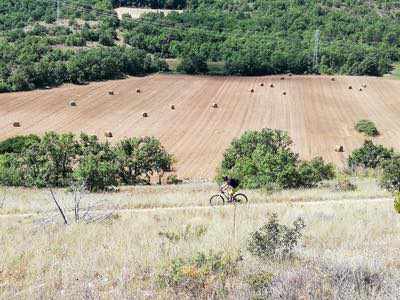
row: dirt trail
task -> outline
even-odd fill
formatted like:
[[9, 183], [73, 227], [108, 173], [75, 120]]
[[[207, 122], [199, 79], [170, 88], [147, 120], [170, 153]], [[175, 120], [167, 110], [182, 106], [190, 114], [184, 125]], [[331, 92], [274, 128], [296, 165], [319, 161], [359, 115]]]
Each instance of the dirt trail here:
[[[380, 203], [393, 202], [393, 198], [366, 198], [364, 199], [354, 199], [332, 200], [325, 200], [319, 201], [312, 200], [308, 201], [286, 202], [270, 202], [240, 205], [236, 206], [239, 208], [257, 208], [262, 207], [288, 205], [289, 203], [292, 205], [313, 205], [342, 204], [347, 204], [359, 202], [372, 203]], [[230, 204], [225, 204], [227, 205], [215, 206], [206, 205], [202, 206], [191, 206], [169, 207], [140, 208], [124, 209], [118, 209], [112, 210], [108, 209], [104, 209], [92, 210], [95, 212], [100, 212], [109, 213], [113, 212], [121, 214], [128, 213], [143, 213], [147, 212], [168, 211], [200, 210], [227, 209], [235, 207]], [[44, 214], [36, 213], [26, 213], [24, 214], [0, 214], [0, 218], [22, 218], [39, 217]], [[51, 213], [57, 213], [57, 211], [55, 210], [50, 212], [46, 212], [46, 214]]]
[[[49, 90], [0, 94], [0, 140], [18, 134], [39, 133], [50, 131], [96, 134], [103, 139], [106, 131], [113, 132], [112, 143], [124, 137], [149, 135], [158, 137], [166, 147], [177, 159], [176, 169], [179, 177], [194, 179], [212, 179], [226, 149], [233, 138], [250, 129], [260, 129], [266, 127], [287, 130], [294, 141], [294, 149], [305, 160], [319, 155], [327, 160], [341, 166], [351, 151], [362, 144], [365, 137], [354, 130], [355, 121], [366, 118], [374, 121], [382, 135], [373, 139], [378, 143], [400, 149], [400, 81], [382, 78], [337, 76], [335, 81], [326, 76], [286, 76], [284, 80], [277, 76], [255, 77], [225, 77], [170, 75], [156, 75], [145, 77], [94, 83], [85, 86], [67, 85]], [[336, 145], [344, 145], [345, 153], [339, 153], [334, 151]], [[77, 103], [77, 107], [71, 107], [67, 104], [73, 98]], [[20, 129], [11, 126], [16, 120], [21, 123]], [[149, 118], [142, 118], [142, 112], [148, 112]], [[215, 102], [220, 106], [215, 109], [210, 106]], [[175, 104], [176, 110], [170, 110], [171, 104]], [[113, 96], [108, 94], [109, 89], [115, 92]], [[359, 89], [363, 84], [367, 84], [366, 88]], [[141, 93], [136, 92], [137, 87], [141, 89]]]

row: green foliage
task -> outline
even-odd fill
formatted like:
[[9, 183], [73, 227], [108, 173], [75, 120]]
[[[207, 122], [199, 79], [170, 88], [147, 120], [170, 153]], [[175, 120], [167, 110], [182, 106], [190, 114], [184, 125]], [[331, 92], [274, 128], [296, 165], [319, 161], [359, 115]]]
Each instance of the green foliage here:
[[157, 139], [152, 137], [147, 137], [143, 138], [133, 138], [124, 140], [119, 143], [116, 148], [116, 159], [119, 175], [124, 184], [131, 184], [144, 183], [149, 184], [151, 176], [162, 173], [165, 171], [171, 171], [172, 163], [172, 157], [165, 150]]
[[225, 292], [225, 288], [227, 280], [237, 274], [238, 264], [240, 256], [223, 253], [212, 253], [214, 252], [204, 253], [200, 252], [189, 258], [178, 258], [174, 259], [164, 267], [161, 273], [158, 277], [158, 283], [161, 288], [171, 288], [175, 291], [177, 295], [184, 293], [188, 294], [192, 297], [199, 298], [204, 298], [209, 291], [214, 288], [216, 296], [223, 296]]
[[207, 62], [205, 58], [198, 54], [194, 52], [191, 52], [193, 53], [184, 56], [180, 61], [180, 62], [177, 67], [177, 71], [189, 74], [203, 74], [207, 72], [208, 70]]
[[229, 147], [225, 152], [221, 167], [219, 171], [218, 177], [229, 176], [239, 179], [242, 187], [249, 188], [254, 188], [267, 187], [276, 185], [282, 188], [307, 187], [311, 187], [323, 180], [334, 178], [334, 169], [332, 164], [325, 164], [321, 158], [316, 158], [309, 162], [301, 162], [296, 154], [292, 152], [291, 147], [292, 142], [287, 133], [279, 130], [264, 129], [260, 131], [247, 131], [238, 139], [234, 139]]
[[333, 164], [325, 164], [321, 157], [317, 157], [308, 162], [306, 161], [302, 161], [299, 166], [298, 169], [299, 182], [298, 186], [309, 187], [315, 187], [317, 183], [318, 183], [324, 180], [334, 178], [335, 174]]
[[368, 120], [361, 120], [356, 123], [355, 128], [358, 132], [363, 133], [368, 136], [372, 136], [373, 137], [379, 135], [379, 131], [377, 129], [375, 125], [372, 121]]
[[284, 259], [292, 256], [294, 248], [302, 236], [302, 232], [305, 227], [304, 221], [300, 218], [299, 218], [293, 222], [293, 227], [289, 227], [278, 223], [278, 216], [274, 213], [269, 215], [267, 223], [250, 235], [247, 247], [250, 253], [260, 258], [267, 259]]
[[246, 281], [252, 289], [254, 291], [257, 293], [261, 294], [265, 293], [265, 291], [270, 289], [272, 283], [273, 275], [272, 273], [266, 272], [256, 272], [258, 273], [251, 274], [247, 276]]
[[[223, 65], [225, 74], [251, 75], [291, 73], [301, 74], [314, 73], [333, 73], [380, 76], [391, 71], [392, 65], [400, 60], [400, 26], [398, 20], [398, 1], [373, 0], [369, 2], [341, 0], [306, 1], [259, 1], [198, 0], [188, 2], [184, 0], [123, 0], [70, 0], [67, 6], [61, 5], [61, 18], [69, 21], [68, 27], [55, 26], [56, 8], [46, 0], [30, 0], [8, 1], [2, 0], [0, 4], [0, 28], [3, 37], [0, 41], [0, 92], [27, 90], [43, 87], [60, 85], [65, 82], [79, 83], [161, 71], [166, 69], [166, 63], [159, 58], [182, 58], [179, 68], [181, 72], [195, 74], [208, 72], [206, 61]], [[120, 22], [112, 8], [129, 5], [157, 8], [191, 8], [180, 13], [149, 13], [136, 20], [126, 16]], [[317, 65], [312, 63], [315, 29], [320, 29], [320, 59]], [[123, 50], [116, 46], [117, 32], [121, 32], [125, 42], [135, 49]], [[80, 49], [88, 42], [94, 42], [95, 49]], [[82, 24], [77, 20], [96, 21]], [[105, 50], [97, 50], [103, 46], [112, 48]]]
[[160, 237], [164, 237], [171, 242], [177, 242], [181, 240], [188, 241], [196, 239], [197, 240], [204, 236], [206, 234], [207, 230], [207, 226], [203, 225], [195, 225], [187, 224], [183, 230], [165, 230], [161, 231], [158, 233]]
[[400, 192], [398, 192], [395, 194], [394, 207], [395, 211], [400, 214]]
[[391, 158], [392, 159], [387, 160], [382, 163], [382, 169], [381, 186], [385, 188], [390, 191], [396, 192], [400, 192], [400, 156], [396, 155]]
[[[390, 71], [392, 62], [399, 61], [400, 30], [398, 22], [397, 3], [393, 0], [385, 2], [384, 8], [379, 8], [384, 0], [375, 0], [371, 2], [342, 0], [334, 1], [239, 1], [235, 2], [224, 0], [200, 0], [190, 2], [190, 9], [178, 14], [148, 14], [141, 18], [147, 25], [127, 18], [121, 25], [125, 35], [130, 36], [129, 44], [152, 53], [156, 53], [166, 57], [184, 57], [189, 49], [198, 49], [199, 54], [209, 61], [223, 61], [225, 65], [225, 73], [232, 74], [253, 75], [290, 73], [336, 73], [379, 76]], [[317, 65], [312, 64], [315, 30], [320, 29], [320, 59]]]
[[11, 153], [19, 153], [23, 152], [27, 148], [31, 147], [33, 143], [34, 144], [40, 142], [40, 138], [38, 136], [31, 134], [33, 135], [22, 136], [18, 136], [10, 138], [7, 139], [0, 142], [0, 154]]
[[375, 145], [371, 140], [366, 140], [361, 148], [354, 150], [351, 154], [348, 159], [348, 166], [351, 168], [357, 167], [368, 168], [375, 168], [379, 167], [383, 162], [392, 158], [394, 154], [393, 149], [388, 149], [381, 145]]
[[177, 177], [177, 175], [169, 175], [166, 180], [167, 184], [175, 185], [180, 184], [183, 182], [182, 180]]
[[20, 167], [20, 162], [18, 156], [15, 154], [0, 154], [0, 181], [2, 185], [13, 186], [18, 186], [22, 185], [24, 176], [24, 171]]
[[[78, 141], [73, 134], [57, 134], [49, 131], [41, 140], [36, 136], [8, 139], [4, 145], [0, 161], [0, 184], [4, 185], [46, 187], [46, 186], [63, 187], [70, 185], [74, 181], [84, 184], [87, 189], [91, 191], [105, 190], [110, 186], [116, 186], [121, 183], [127, 184], [150, 183], [150, 175], [161, 175], [166, 171], [170, 171], [172, 164], [172, 156], [167, 153], [158, 140], [154, 138], [129, 139], [120, 141], [120, 145], [114, 146], [99, 141], [96, 136], [81, 135]], [[121, 145], [125, 146], [123, 151]]]

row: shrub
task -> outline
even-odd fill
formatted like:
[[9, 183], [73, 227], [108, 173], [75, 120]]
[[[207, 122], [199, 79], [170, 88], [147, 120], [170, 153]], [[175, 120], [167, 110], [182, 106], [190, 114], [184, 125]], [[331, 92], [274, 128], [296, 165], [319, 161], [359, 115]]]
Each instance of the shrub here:
[[314, 187], [318, 183], [324, 180], [330, 179], [335, 176], [334, 167], [332, 164], [325, 164], [321, 157], [317, 157], [309, 162], [305, 161], [301, 162], [298, 169], [300, 182], [300, 185], [306, 187]]
[[270, 289], [273, 277], [273, 274], [269, 272], [256, 272], [258, 273], [251, 274], [247, 276], [246, 281], [248, 283], [252, 290], [254, 290], [256, 293], [263, 294]]
[[395, 194], [394, 207], [396, 212], [400, 214], [400, 192], [398, 192]]
[[332, 164], [325, 164], [321, 158], [317, 158], [309, 162], [301, 162], [298, 157], [298, 154], [293, 153], [291, 149], [292, 142], [289, 136], [285, 132], [278, 130], [264, 129], [260, 131], [247, 131], [238, 139], [234, 139], [229, 148], [225, 151], [223, 161], [217, 177], [217, 181], [224, 176], [229, 176], [237, 178], [241, 183], [241, 187], [250, 188], [257, 188], [273, 186], [277, 186], [283, 188], [306, 187], [314, 186], [323, 179], [331, 179], [334, 174]]
[[238, 264], [240, 256], [214, 252], [204, 253], [201, 252], [189, 258], [184, 259], [180, 258], [173, 259], [170, 263], [163, 267], [162, 271], [157, 280], [158, 284], [161, 288], [172, 288], [178, 294], [184, 293], [188, 294], [192, 297], [199, 298], [211, 298], [204, 296], [212, 294], [212, 298], [221, 297], [226, 293], [225, 288], [227, 280], [237, 274]]
[[271, 259], [284, 259], [292, 256], [294, 248], [298, 243], [299, 240], [302, 236], [302, 232], [305, 227], [304, 221], [300, 218], [299, 218], [293, 222], [293, 227], [291, 228], [285, 225], [278, 224], [278, 216], [274, 213], [269, 216], [267, 223], [259, 229], [252, 233], [248, 242], [247, 248], [251, 254], [264, 259], [266, 258]]
[[376, 168], [380, 166], [383, 161], [391, 159], [393, 157], [394, 153], [393, 149], [388, 149], [381, 145], [375, 145], [372, 141], [366, 140], [361, 148], [354, 150], [351, 154], [348, 159], [348, 166], [351, 168], [357, 167], [370, 168]]
[[205, 235], [207, 231], [207, 226], [203, 225], [195, 225], [187, 224], [183, 230], [173, 231], [174, 230], [169, 230], [161, 231], [158, 233], [160, 237], [164, 237], [171, 242], [177, 242], [181, 240], [188, 241], [194, 239], [199, 239]]
[[0, 154], [11, 153], [20, 153], [31, 146], [32, 144], [39, 143], [41, 139], [37, 136], [32, 134], [33, 135], [22, 136], [18, 136], [10, 138], [0, 142]]
[[167, 178], [167, 184], [175, 185], [178, 184], [182, 184], [180, 183], [184, 182], [175, 175], [169, 175]]
[[396, 192], [400, 192], [400, 156], [398, 155], [391, 159], [383, 162], [382, 165], [382, 169], [381, 186], [385, 188], [390, 191]]
[[361, 120], [356, 123], [355, 128], [358, 132], [363, 133], [368, 136], [375, 136], [379, 135], [379, 131], [377, 129], [375, 125], [372, 121], [368, 120]]

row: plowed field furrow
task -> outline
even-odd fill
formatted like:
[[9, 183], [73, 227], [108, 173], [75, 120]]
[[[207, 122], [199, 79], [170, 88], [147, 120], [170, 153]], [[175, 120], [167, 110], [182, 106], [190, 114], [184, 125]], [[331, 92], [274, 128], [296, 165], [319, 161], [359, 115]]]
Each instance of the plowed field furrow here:
[[[149, 135], [158, 137], [169, 151], [175, 155], [178, 161], [176, 168], [179, 176], [196, 179], [213, 177], [226, 149], [233, 138], [240, 136], [246, 130], [266, 127], [287, 130], [294, 141], [293, 149], [305, 160], [318, 155], [342, 167], [352, 149], [361, 145], [365, 137], [354, 130], [355, 121], [366, 118], [375, 121], [382, 135], [373, 140], [384, 145], [400, 148], [400, 81], [369, 77], [336, 77], [336, 82], [325, 76], [292, 76], [280, 81], [280, 76], [258, 77], [215, 77], [175, 75], [155, 75], [145, 77], [94, 83], [84, 86], [66, 85], [55, 89], [16, 93], [0, 94], [0, 139], [18, 134], [39, 133], [50, 131], [98, 134], [101, 139], [105, 139], [104, 132], [110, 131], [114, 134], [110, 141], [115, 142], [124, 137]], [[343, 145], [346, 153], [338, 153], [333, 150], [338, 145]], [[77, 107], [68, 106], [71, 99], [77, 100]], [[20, 122], [22, 126], [18, 128], [12, 127], [12, 122]], [[215, 102], [219, 107], [215, 109], [210, 106]], [[108, 90], [113, 90], [115, 95], [108, 95]], [[148, 118], [141, 117], [144, 112], [149, 114]], [[358, 90], [365, 82], [368, 87]], [[141, 89], [141, 93], [136, 92], [137, 87]], [[175, 111], [169, 107], [175, 104]]]

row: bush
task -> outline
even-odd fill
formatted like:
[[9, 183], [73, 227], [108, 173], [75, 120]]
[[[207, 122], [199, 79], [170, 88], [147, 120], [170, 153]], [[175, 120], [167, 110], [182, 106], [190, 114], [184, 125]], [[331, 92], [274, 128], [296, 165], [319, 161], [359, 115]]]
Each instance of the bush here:
[[400, 214], [400, 192], [398, 192], [395, 194], [394, 207], [396, 212]]
[[184, 182], [175, 175], [169, 175], [167, 178], [167, 184], [173, 185], [182, 184], [180, 183]]
[[334, 168], [332, 164], [325, 164], [321, 157], [317, 157], [309, 162], [305, 161], [300, 163], [298, 170], [299, 174], [299, 178], [300, 180], [299, 185], [306, 187], [314, 187], [318, 183], [324, 180], [333, 178], [335, 175]]
[[260, 258], [267, 259], [284, 259], [292, 256], [294, 248], [298, 243], [299, 240], [302, 236], [302, 232], [305, 227], [304, 221], [300, 218], [299, 218], [293, 222], [293, 227], [291, 228], [285, 225], [278, 224], [278, 219], [276, 213], [270, 215], [266, 224], [251, 234], [247, 247], [250, 253]]
[[370, 168], [376, 168], [380, 166], [382, 162], [390, 159], [393, 157], [394, 153], [393, 149], [388, 149], [381, 145], [375, 145], [372, 141], [366, 140], [361, 148], [354, 150], [351, 154], [348, 159], [348, 166], [351, 168], [357, 167]]
[[386, 189], [390, 191], [396, 192], [400, 192], [400, 156], [398, 155], [391, 159], [383, 162], [382, 165], [382, 169], [381, 186]]
[[238, 139], [234, 139], [229, 148], [225, 151], [223, 161], [217, 177], [217, 181], [224, 176], [230, 176], [238, 179], [241, 183], [241, 187], [250, 188], [257, 188], [273, 186], [277, 186], [283, 188], [308, 187], [314, 186], [322, 180], [331, 179], [334, 175], [334, 167], [330, 164], [325, 164], [321, 158], [317, 158], [309, 162], [301, 162], [296, 154], [292, 152], [291, 147], [292, 142], [289, 136], [285, 132], [278, 130], [264, 129], [260, 131], [247, 131]]
[[6, 139], [6, 140], [0, 142], [0, 154], [11, 153], [21, 153], [26, 149], [32, 146], [32, 145], [40, 142], [40, 138], [38, 136], [31, 134], [32, 135], [22, 136], [18, 136]]
[[257, 293], [262, 295], [267, 293], [271, 286], [272, 281], [273, 277], [273, 274], [268, 272], [257, 272], [259, 273], [251, 274], [246, 278], [246, 282], [248, 283], [252, 290], [253, 290]]
[[361, 120], [356, 123], [355, 128], [358, 132], [363, 133], [368, 136], [375, 136], [379, 135], [379, 131], [377, 129], [375, 125], [372, 121], [368, 120]]
[[186, 259], [180, 258], [174, 259], [164, 267], [157, 280], [158, 284], [161, 288], [172, 288], [177, 295], [184, 293], [196, 298], [208, 298], [207, 295], [214, 295], [210, 298], [221, 298], [225, 293], [225, 288], [227, 280], [237, 274], [238, 264], [241, 256], [210, 252], [208, 253], [198, 253], [192, 257]]

